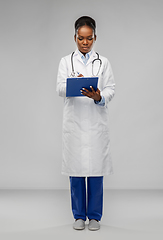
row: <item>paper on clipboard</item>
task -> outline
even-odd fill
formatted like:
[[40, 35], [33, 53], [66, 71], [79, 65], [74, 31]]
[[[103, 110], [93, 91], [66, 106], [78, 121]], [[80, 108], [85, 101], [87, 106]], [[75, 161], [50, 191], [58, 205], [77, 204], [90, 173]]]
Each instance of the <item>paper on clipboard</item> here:
[[80, 90], [83, 88], [88, 88], [86, 89], [91, 90], [90, 87], [91, 86], [93, 87], [96, 92], [97, 89], [98, 77], [79, 77], [75, 78], [67, 78], [66, 93], [66, 97], [75, 97], [84, 96], [81, 92]]

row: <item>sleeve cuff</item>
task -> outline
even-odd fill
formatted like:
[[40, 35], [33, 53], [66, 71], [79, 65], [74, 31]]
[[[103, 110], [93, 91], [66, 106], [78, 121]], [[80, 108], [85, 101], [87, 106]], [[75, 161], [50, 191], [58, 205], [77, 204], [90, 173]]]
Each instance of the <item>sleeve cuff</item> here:
[[94, 99], [95, 104], [101, 105], [104, 106], [105, 104], [105, 100], [104, 96], [101, 96], [101, 100], [99, 101], [95, 101]]

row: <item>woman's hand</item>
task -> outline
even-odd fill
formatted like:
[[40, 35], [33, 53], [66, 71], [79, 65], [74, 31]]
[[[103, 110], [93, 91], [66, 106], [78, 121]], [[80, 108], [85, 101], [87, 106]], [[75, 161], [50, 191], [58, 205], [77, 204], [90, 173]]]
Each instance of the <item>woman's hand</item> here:
[[90, 86], [90, 87], [92, 91], [87, 90], [89, 89], [83, 88], [82, 88], [81, 92], [83, 95], [93, 99], [96, 101], [100, 101], [101, 99], [100, 91], [97, 87], [97, 91], [96, 92], [92, 86]]
[[76, 77], [85, 77], [81, 74], [80, 74]]

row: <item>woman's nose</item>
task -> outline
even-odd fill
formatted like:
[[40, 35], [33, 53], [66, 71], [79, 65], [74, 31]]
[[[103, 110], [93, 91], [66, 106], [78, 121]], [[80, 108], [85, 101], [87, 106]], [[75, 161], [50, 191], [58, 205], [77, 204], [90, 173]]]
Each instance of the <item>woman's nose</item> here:
[[83, 44], [88, 44], [88, 43], [87, 39], [83, 39]]

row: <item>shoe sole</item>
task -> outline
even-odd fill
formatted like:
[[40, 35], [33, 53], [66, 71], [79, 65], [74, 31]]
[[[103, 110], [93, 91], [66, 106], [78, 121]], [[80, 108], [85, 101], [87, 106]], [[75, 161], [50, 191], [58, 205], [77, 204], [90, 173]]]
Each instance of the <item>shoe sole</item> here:
[[78, 228], [72, 227], [76, 230], [82, 230], [86, 228], [84, 227]]
[[91, 231], [95, 231], [101, 229], [99, 228], [87, 228]]

